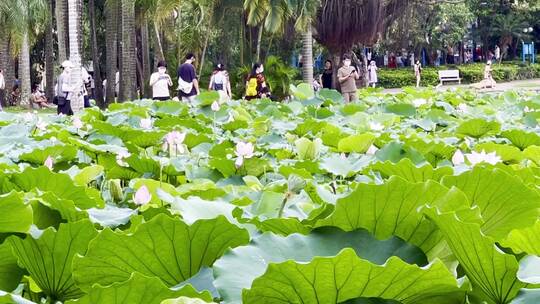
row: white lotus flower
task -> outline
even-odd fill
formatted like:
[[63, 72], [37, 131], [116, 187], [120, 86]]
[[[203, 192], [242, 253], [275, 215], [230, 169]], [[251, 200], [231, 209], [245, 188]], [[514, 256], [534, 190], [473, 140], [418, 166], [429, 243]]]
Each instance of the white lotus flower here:
[[80, 119], [79, 117], [74, 117], [72, 122], [73, 126], [77, 129], [81, 129], [83, 127], [83, 123]]
[[412, 101], [413, 105], [417, 108], [423, 105], [427, 104], [427, 100], [423, 99], [416, 99]]
[[469, 108], [467, 104], [463, 103], [460, 103], [457, 107], [457, 111], [461, 113], [467, 113]]
[[34, 119], [34, 115], [30, 112], [26, 112], [23, 116], [23, 119], [27, 122], [29, 122], [33, 120]]
[[379, 150], [376, 146], [372, 145], [371, 145], [366, 152], [367, 155], [373, 155]]
[[233, 122], [234, 120], [234, 116], [231, 111], [230, 113], [229, 111], [228, 116], [227, 123]]
[[151, 129], [152, 127], [152, 120], [148, 118], [145, 118], [140, 120], [140, 127], [144, 129]]
[[169, 150], [168, 151], [170, 155], [176, 155], [177, 151], [179, 153], [184, 153], [185, 151], [183, 143], [185, 139], [186, 135], [186, 133], [182, 133], [177, 131], [173, 131], [169, 133], [165, 136], [165, 140], [162, 149], [165, 151]]
[[464, 163], [465, 161], [465, 157], [461, 150], [458, 149], [454, 154], [452, 158], [452, 163], [455, 165], [459, 165]]
[[128, 167], [129, 165], [125, 162], [125, 158], [127, 158], [131, 156], [132, 155], [128, 152], [123, 150], [116, 155], [116, 161], [118, 165], [124, 167]]
[[345, 153], [341, 153], [340, 156], [340, 157], [342, 160], [346, 160], [347, 159], [347, 155]]
[[489, 164], [494, 165], [502, 161], [500, 157], [495, 153], [497, 152], [486, 153], [483, 149], [480, 153], [473, 151], [469, 154], [465, 154], [465, 155], [467, 159], [471, 164], [473, 166], [480, 163], [484, 162]]
[[527, 106], [525, 106], [526, 107], [522, 110], [526, 113], [535, 111], [531, 109]]
[[219, 102], [215, 101], [214, 101], [211, 106], [212, 111], [216, 112], [220, 110], [220, 106]]
[[376, 122], [370, 122], [370, 124], [369, 125], [371, 130], [376, 131], [380, 131], [384, 129], [384, 125], [380, 124], [382, 123]]
[[47, 123], [41, 120], [41, 118], [39, 118], [37, 123], [36, 124], [36, 128], [42, 131], [46, 131], [46, 127], [49, 125]]
[[143, 186], [138, 189], [135, 194], [133, 199], [135, 204], [138, 205], [144, 205], [148, 204], [151, 200], [152, 197], [148, 189], [144, 184]]
[[236, 146], [235, 154], [236, 154], [238, 158], [235, 162], [235, 164], [237, 168], [243, 165], [244, 159], [248, 159], [253, 157], [254, 149], [254, 148], [253, 144], [248, 142], [249, 143], [238, 142]]
[[54, 162], [51, 156], [48, 156], [44, 163], [44, 166], [48, 168], [50, 171], [51, 169], [52, 171]]

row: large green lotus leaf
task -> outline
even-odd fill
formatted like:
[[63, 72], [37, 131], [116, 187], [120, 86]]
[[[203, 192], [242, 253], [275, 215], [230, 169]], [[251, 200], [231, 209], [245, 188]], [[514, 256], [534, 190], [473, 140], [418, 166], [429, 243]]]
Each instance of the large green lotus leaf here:
[[526, 149], [528, 147], [533, 145], [540, 146], [540, 135], [532, 132], [527, 132], [523, 130], [517, 129], [513, 129], [515, 130], [510, 130], [502, 132], [501, 135], [502, 137], [506, 138], [512, 142], [512, 144], [522, 150]]
[[[88, 214], [84, 211], [77, 208], [75, 204], [72, 200], [62, 199], [58, 198], [54, 193], [48, 192], [46, 192], [35, 198], [40, 204], [54, 212], [58, 212], [60, 218], [68, 222], [75, 222], [84, 219], [88, 218]], [[37, 211], [34, 208], [34, 222], [35, 220]], [[35, 206], [33, 203], [33, 208]]]
[[540, 146], [533, 145], [526, 148], [523, 152], [524, 157], [525, 157], [536, 163], [536, 165], [540, 166]]
[[422, 166], [415, 165], [410, 159], [406, 158], [397, 163], [393, 163], [389, 161], [384, 162], [379, 162], [371, 166], [372, 170], [380, 172], [382, 176], [388, 178], [392, 176], [398, 176], [411, 182], [422, 182], [430, 180], [440, 181], [445, 176], [453, 174], [453, 169], [450, 167], [440, 167], [435, 169], [429, 164], [425, 164]]
[[209, 162], [209, 167], [218, 171], [226, 178], [236, 174], [237, 169], [233, 160], [231, 160], [224, 158], [219, 157], [215, 158], [211, 158]]
[[198, 103], [198, 106], [202, 107], [211, 105], [214, 101], [218, 101], [220, 98], [219, 92], [215, 91], [205, 91], [198, 95], [197, 95], [196, 99]]
[[301, 137], [304, 136], [309, 133], [310, 134], [314, 135], [321, 131], [327, 124], [328, 123], [324, 121], [320, 121], [312, 119], [308, 119], [301, 123], [299, 123], [294, 131], [294, 133]]
[[443, 178], [443, 184], [449, 187], [455, 186], [463, 191], [468, 197], [472, 206], [479, 206], [483, 221], [481, 228], [482, 232], [499, 240], [506, 237], [509, 232], [514, 229], [523, 228], [533, 225], [538, 218], [540, 205], [540, 194], [536, 191], [528, 187], [522, 182], [520, 178], [513, 176], [499, 169], [491, 169], [477, 166], [473, 170], [465, 172], [458, 176], [447, 176]]
[[39, 148], [27, 153], [21, 154], [18, 158], [23, 161], [38, 165], [43, 165], [45, 161], [50, 156], [54, 161], [56, 163], [71, 161], [75, 159], [77, 152], [77, 148], [73, 146], [59, 145], [51, 146], [42, 149]]
[[338, 103], [343, 101], [343, 97], [338, 91], [324, 88], [318, 92], [317, 93], [319, 97], [325, 100], [329, 100], [335, 103]]
[[139, 272], [144, 275], [158, 277], [168, 286], [174, 286], [188, 279], [199, 272], [202, 266], [211, 266], [228, 248], [246, 244], [249, 240], [248, 232], [232, 224], [224, 217], [220, 216], [214, 219], [197, 221], [190, 226], [178, 219], [159, 214], [147, 222], [139, 225], [133, 234], [126, 234], [108, 229], [103, 230], [96, 239], [91, 242], [88, 252], [85, 257], [77, 257], [74, 262], [74, 276], [77, 283], [82, 289], [87, 290], [96, 282], [104, 286], [116, 282], [125, 281], [130, 277], [132, 272]]
[[507, 237], [501, 243], [504, 247], [508, 247], [512, 249], [515, 253], [523, 253], [532, 254], [540, 256], [540, 221], [534, 224], [533, 226], [521, 229], [516, 229], [511, 231]]
[[103, 166], [105, 168], [106, 174], [107, 179], [118, 179], [129, 180], [141, 177], [143, 174], [134, 170], [130, 168], [124, 167], [119, 166], [116, 159], [116, 155], [107, 154], [103, 154], [98, 157], [97, 161], [99, 165]]
[[351, 176], [360, 171], [371, 162], [372, 158], [364, 156], [360, 158], [343, 158], [338, 155], [333, 155], [323, 159], [320, 163], [320, 168], [331, 174], [338, 176], [347, 177]]
[[286, 237], [277, 236], [271, 233], [266, 233], [253, 239], [249, 245], [232, 249], [216, 262], [213, 267], [215, 280], [214, 284], [219, 291], [225, 303], [240, 303], [242, 290], [251, 286], [253, 280], [263, 274], [270, 263], [279, 263], [289, 260], [300, 262], [309, 262], [316, 256], [333, 256], [337, 254], [344, 248], [353, 248], [357, 255], [377, 264], [384, 264], [389, 257], [397, 256], [409, 263], [413, 263], [424, 266], [427, 262], [425, 255], [417, 248], [406, 243], [401, 239], [394, 237], [381, 241], [365, 230], [358, 230], [351, 232], [345, 232], [336, 228], [318, 228], [308, 235], [293, 234]]
[[376, 139], [375, 135], [370, 133], [361, 134], [353, 135], [346, 137], [340, 140], [338, 144], [338, 151], [341, 152], [351, 153], [352, 152], [361, 153], [365, 153], [373, 143]]
[[316, 160], [319, 156], [322, 145], [322, 139], [317, 138], [312, 141], [304, 137], [295, 141], [296, 151], [297, 155], [300, 160]]
[[499, 156], [500, 156], [503, 161], [507, 163], [519, 163], [524, 157], [522, 153], [518, 148], [508, 145], [498, 144], [491, 142], [484, 143], [478, 144], [473, 149], [478, 152], [484, 151], [488, 153], [495, 152]]
[[0, 245], [0, 290], [13, 291], [19, 284], [24, 274], [24, 270], [20, 268], [17, 264], [17, 258], [13, 255], [11, 245], [5, 242]]
[[[243, 292], [243, 303], [273, 303], [320, 303], [335, 304], [361, 297], [377, 298], [397, 300], [401, 303], [421, 304], [460, 303], [464, 300], [464, 294], [460, 292], [455, 278], [444, 265], [439, 261], [425, 268], [408, 264], [396, 257], [392, 257], [383, 265], [377, 265], [359, 258], [352, 249], [345, 249], [334, 257], [316, 257], [308, 264], [289, 261], [278, 264], [270, 264], [265, 274], [255, 280], [250, 289]], [[447, 301], [441, 303], [441, 296], [447, 297]]]
[[335, 226], [347, 231], [351, 231], [361, 228], [366, 229], [380, 239], [385, 239], [393, 236], [397, 236], [410, 243], [422, 249], [430, 258], [434, 258], [438, 244], [443, 239], [436, 226], [424, 216], [420, 209], [429, 205], [434, 205], [444, 210], [469, 210], [469, 204], [462, 193], [453, 191], [433, 181], [429, 181], [425, 183], [411, 183], [399, 177], [395, 176], [382, 185], [361, 184], [348, 196], [338, 199], [333, 213], [328, 217], [316, 223], [316, 227], [329, 226]]
[[25, 233], [29, 231], [29, 229], [33, 222], [33, 213], [32, 208], [29, 204], [25, 204], [22, 199], [20, 194], [16, 192], [12, 192], [8, 194], [0, 196], [0, 233], [9, 233], [16, 232]]
[[35, 169], [31, 168], [27, 168], [21, 173], [12, 174], [12, 182], [26, 192], [36, 189], [45, 192], [51, 192], [61, 199], [67, 199], [73, 201], [77, 207], [85, 209], [96, 207], [103, 207], [105, 203], [101, 200], [97, 200], [89, 196], [86, 192], [84, 187], [76, 186], [72, 179], [67, 175], [53, 172], [45, 167], [40, 167]]
[[189, 285], [179, 290], [173, 290], [164, 285], [160, 279], [155, 277], [148, 277], [136, 272], [134, 272], [127, 281], [116, 283], [106, 287], [101, 286], [97, 284], [90, 289], [88, 294], [77, 300], [68, 301], [66, 304], [95, 304], [99, 303], [114, 304], [159, 304], [164, 300], [174, 297], [186, 296], [193, 297], [201, 297], [205, 300], [212, 301], [211, 295], [207, 292], [203, 294], [199, 294]]
[[479, 138], [483, 136], [491, 133], [495, 133], [499, 132], [500, 128], [500, 123], [493, 121], [488, 121], [484, 119], [479, 118], [475, 118], [464, 122], [457, 128], [456, 133], [472, 137]]
[[409, 158], [413, 163], [418, 164], [425, 162], [424, 156], [415, 149], [409, 146], [402, 143], [396, 142], [390, 142], [382, 148], [375, 153], [376, 158], [382, 161], [390, 161], [396, 163], [405, 158]]
[[162, 114], [167, 114], [175, 116], [173, 117], [185, 116], [188, 114], [189, 108], [187, 104], [179, 102], [173, 101], [161, 101], [157, 102], [154, 102], [151, 107], [153, 111], [159, 114], [164, 113]]
[[473, 284], [474, 289], [482, 292], [485, 299], [498, 304], [508, 303], [513, 298], [517, 295], [518, 291], [526, 285], [518, 280], [516, 276], [519, 268], [519, 264], [513, 255], [503, 253], [496, 245], [492, 238], [483, 234], [479, 225], [475, 223], [469, 223], [459, 220], [457, 215], [453, 213], [438, 214], [432, 209], [426, 211], [429, 216], [437, 225], [440, 229], [447, 243], [469, 279]]
[[321, 131], [321, 138], [323, 142], [325, 145], [337, 148], [339, 143], [339, 142], [342, 138], [347, 136], [347, 134], [343, 132], [340, 128], [336, 126], [331, 124], [327, 124]]
[[160, 171], [160, 164], [155, 160], [151, 158], [145, 157], [140, 157], [133, 155], [125, 160], [128, 165], [133, 169], [138, 172], [144, 174], [149, 174], [155, 177], [159, 177]]
[[78, 172], [73, 178], [76, 184], [80, 186], [85, 186], [89, 184], [90, 182], [95, 181], [98, 177], [102, 175], [104, 171], [104, 167], [99, 165], [91, 165], [93, 166], [89, 166], [85, 167]]
[[295, 87], [292, 83], [290, 86], [290, 90], [291, 92], [297, 99], [302, 101], [314, 98], [315, 94], [312, 85], [304, 83], [302, 83]]
[[124, 142], [128, 142], [139, 147], [145, 148], [157, 145], [161, 143], [166, 133], [162, 131], [149, 131], [133, 130], [129, 130], [124, 133], [122, 138]]
[[52, 299], [62, 301], [77, 298], [83, 295], [83, 292], [76, 286], [72, 276], [72, 272], [71, 263], [74, 256], [78, 254], [84, 254], [88, 247], [89, 242], [95, 237], [97, 233], [92, 224], [87, 220], [77, 222], [73, 223], [61, 224], [57, 232], [52, 228], [47, 228], [38, 239], [28, 235], [25, 239], [15, 236], [8, 237], [7, 241], [13, 249], [13, 253], [17, 257], [19, 265], [26, 269], [31, 277], [43, 292]]
[[123, 134], [124, 134], [125, 130], [117, 126], [113, 126], [112, 124], [102, 121], [96, 121], [92, 122], [93, 131], [101, 134], [110, 135], [115, 137], [122, 138]]
[[415, 115], [416, 113], [416, 109], [413, 105], [404, 103], [399, 103], [397, 104], [390, 104], [385, 106], [385, 111], [388, 113], [393, 113], [401, 116], [410, 117]]

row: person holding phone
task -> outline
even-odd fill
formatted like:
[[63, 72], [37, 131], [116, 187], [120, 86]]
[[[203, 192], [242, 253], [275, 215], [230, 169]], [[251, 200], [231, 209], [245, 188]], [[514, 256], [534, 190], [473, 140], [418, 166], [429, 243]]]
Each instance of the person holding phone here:
[[150, 85], [153, 91], [153, 99], [161, 101], [170, 100], [169, 87], [173, 85], [172, 79], [166, 72], [167, 66], [165, 61], [159, 61], [157, 67], [158, 71], [152, 74], [150, 78]]
[[351, 66], [351, 56], [347, 54], [343, 56], [343, 65], [338, 71], [338, 80], [340, 84], [341, 88], [341, 92], [343, 96], [346, 103], [354, 102], [358, 99], [357, 94], [356, 80], [357, 80], [361, 77], [355, 67]]

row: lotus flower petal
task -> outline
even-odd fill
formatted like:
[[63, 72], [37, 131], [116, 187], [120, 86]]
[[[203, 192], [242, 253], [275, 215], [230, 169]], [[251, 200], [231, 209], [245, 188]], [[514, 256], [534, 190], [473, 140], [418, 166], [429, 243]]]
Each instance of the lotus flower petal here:
[[220, 106], [218, 102], [216, 101], [214, 101], [211, 106], [212, 111], [216, 112], [220, 110]]
[[143, 185], [143, 186], [138, 189], [135, 194], [133, 199], [135, 204], [140, 205], [145, 205], [149, 203], [152, 197], [147, 187]]
[[54, 162], [51, 156], [48, 156], [44, 163], [44, 166], [50, 169], [51, 171], [53, 168], [53, 166]]
[[83, 127], [83, 123], [80, 119], [79, 117], [74, 117], [72, 122], [73, 126], [77, 129], [81, 129]]
[[140, 127], [144, 129], [151, 129], [152, 127], [152, 120], [148, 118], [145, 118], [140, 120]]
[[459, 165], [464, 163], [465, 161], [465, 157], [461, 150], [458, 149], [454, 154], [452, 158], [452, 163], [455, 165]]

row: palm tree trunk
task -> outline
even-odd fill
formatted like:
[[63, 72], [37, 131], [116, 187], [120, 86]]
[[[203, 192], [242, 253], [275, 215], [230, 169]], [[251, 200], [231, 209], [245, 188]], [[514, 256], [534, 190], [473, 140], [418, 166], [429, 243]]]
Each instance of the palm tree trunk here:
[[[6, 57], [6, 63], [7, 63], [5, 67], [4, 75], [6, 86], [6, 95], [9, 96], [8, 94], [11, 93], [12, 88], [16, 77], [15, 72], [15, 63], [14, 59], [11, 54], [11, 50], [13, 46], [14, 41], [13, 40], [10, 36], [4, 36], [8, 42], [7, 46]], [[7, 96], [6, 99], [8, 98]]]
[[157, 61], [164, 60], [163, 45], [162, 47], [161, 37], [160, 37], [158, 25], [157, 25], [154, 20], [153, 25], [153, 30], [149, 32], [153, 33], [152, 34], [152, 40], [154, 44], [154, 53], [157, 60]]
[[82, 92], [83, 92], [83, 85], [81, 67], [81, 56], [79, 52], [80, 48], [80, 42], [81, 30], [80, 26], [81, 12], [80, 2], [77, 0], [68, 0], [68, 27], [70, 56], [69, 57], [71, 62], [74, 66], [70, 74], [70, 85], [73, 90], [70, 96], [71, 107], [74, 113], [80, 112], [83, 109], [84, 103]]
[[205, 40], [205, 41], [201, 57], [199, 71], [199, 77], [203, 76], [202, 75], [204, 65], [205, 61], [206, 53], [208, 45], [210, 33], [207, 33]]
[[[54, 39], [53, 34], [54, 26], [51, 18], [46, 24], [45, 43], [45, 83], [46, 87], [45, 91], [48, 101], [51, 102], [54, 97]], [[54, 11], [54, 0], [48, 0], [48, 7], [52, 15]]]
[[91, 46], [94, 75], [93, 75], [95, 86], [94, 93], [96, 102], [99, 107], [103, 109], [106, 107], [103, 96], [103, 90], [101, 84], [102, 83], [101, 76], [101, 70], [97, 39], [96, 30], [95, 2], [95, 0], [89, 0], [88, 8], [89, 8], [90, 31], [91, 37]]
[[7, 68], [9, 64], [9, 56], [10, 58], [9, 49], [9, 39], [8, 32], [4, 26], [0, 26], [0, 37], [3, 37], [3, 39], [0, 39], [0, 69], [2, 69], [5, 82], [5, 87], [0, 94], [0, 101], [3, 108], [7, 105], [6, 101], [7, 101], [8, 94], [10, 90], [10, 84], [7, 78]]
[[19, 55], [19, 78], [21, 82], [21, 105], [28, 105], [31, 92], [30, 66], [30, 51], [28, 33], [26, 30], [22, 37], [21, 47]]
[[140, 71], [139, 80], [141, 91], [141, 96], [145, 98], [151, 98], [150, 94], [149, 79], [151, 72], [150, 63], [149, 46], [148, 23], [148, 19], [144, 11], [138, 8], [137, 12], [137, 16], [138, 24], [140, 24], [139, 32], [140, 44], [137, 46], [140, 50], [139, 54], [140, 58], [141, 69]]
[[120, 85], [119, 100], [120, 102], [134, 100], [136, 97], [136, 63], [135, 18], [135, 4], [134, 0], [121, 0], [122, 37], [121, 44], [122, 48], [121, 57]]
[[262, 23], [261, 26], [260, 25], [257, 38], [256, 53], [256, 62], [259, 62], [261, 58], [261, 49], [262, 37], [264, 30]]
[[56, 23], [58, 46], [58, 60], [60, 63], [68, 59], [67, 52], [68, 48], [67, 39], [67, 22], [66, 18], [67, 10], [67, 0], [56, 0], [56, 6], [55, 10], [56, 18]]
[[[110, 0], [106, 2], [105, 12], [106, 26], [106, 52], [107, 56], [106, 65], [106, 75], [107, 79], [106, 88], [106, 95], [105, 106], [108, 104], [113, 103], [115, 99], [116, 81], [116, 73], [118, 65], [117, 49], [118, 41], [118, 30], [117, 25], [118, 9], [118, 5], [115, 0]], [[101, 85], [101, 83], [96, 83], [96, 87]]]
[[302, 71], [303, 83], [313, 84], [313, 39], [311, 26], [308, 26], [308, 28], [302, 35], [302, 56], [303, 60]]

